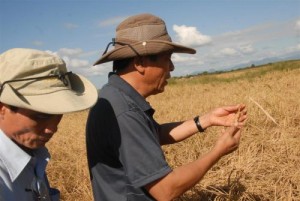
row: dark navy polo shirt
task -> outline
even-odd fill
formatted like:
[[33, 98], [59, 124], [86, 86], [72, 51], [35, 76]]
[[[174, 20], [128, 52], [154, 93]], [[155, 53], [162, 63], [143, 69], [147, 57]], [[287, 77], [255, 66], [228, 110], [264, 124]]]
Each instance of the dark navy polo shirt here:
[[90, 111], [88, 118], [86, 130], [87, 155], [94, 196], [95, 200], [103, 201], [154, 200], [143, 187], [147, 184], [161, 178], [172, 171], [166, 161], [159, 142], [159, 125], [153, 118], [154, 111], [146, 100], [133, 88], [116, 74], [110, 74], [108, 83], [101, 89], [99, 98], [96, 104]]

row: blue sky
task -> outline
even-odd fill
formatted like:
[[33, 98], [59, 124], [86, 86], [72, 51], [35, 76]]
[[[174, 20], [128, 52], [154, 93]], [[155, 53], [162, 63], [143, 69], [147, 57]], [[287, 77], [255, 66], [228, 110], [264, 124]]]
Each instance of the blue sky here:
[[195, 55], [181, 54], [174, 54], [172, 58], [175, 65], [175, 71], [171, 74], [176, 77], [205, 71], [222, 70], [236, 66], [245, 66], [267, 58], [276, 58], [280, 60], [292, 55], [300, 55], [300, 0], [150, 0], [46, 0], [0, 0], [0, 53], [15, 47], [32, 48], [48, 51], [63, 57], [71, 71], [85, 75], [99, 88], [107, 81], [107, 74], [112, 69], [111, 62], [95, 66], [91, 66], [102, 54], [108, 42], [114, 37], [116, 26], [128, 16], [141, 13], [151, 13], [160, 17], [166, 22], [168, 31], [174, 42], [193, 47], [198, 51]]

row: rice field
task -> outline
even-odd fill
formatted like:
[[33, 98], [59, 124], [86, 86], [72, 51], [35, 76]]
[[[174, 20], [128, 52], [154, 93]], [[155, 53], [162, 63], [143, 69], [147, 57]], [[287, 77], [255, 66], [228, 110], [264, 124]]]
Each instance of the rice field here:
[[[248, 109], [248, 116], [247, 125], [243, 128], [241, 142], [238, 150], [220, 160], [195, 187], [189, 190], [175, 201], [188, 201], [225, 200], [236, 201], [240, 200], [259, 201], [269, 200], [274, 201], [295, 201], [300, 200], [300, 71], [300, 61], [286, 61], [248, 69], [224, 73], [183, 78], [172, 79], [166, 89], [164, 93], [149, 98], [148, 100], [156, 110], [155, 117], [158, 122], [182, 121], [204, 113], [218, 106], [242, 103], [246, 104]], [[65, 115], [59, 127], [59, 131], [47, 145], [52, 155], [52, 159], [48, 168], [48, 174], [51, 185], [60, 189], [62, 194], [62, 200], [71, 201], [77, 200], [86, 201], [93, 200], [87, 165], [85, 145], [85, 126], [87, 111]], [[210, 150], [222, 128], [217, 126], [206, 130], [204, 134], [197, 134], [186, 140], [174, 145], [163, 146], [167, 160], [171, 167], [175, 167], [191, 162]]]

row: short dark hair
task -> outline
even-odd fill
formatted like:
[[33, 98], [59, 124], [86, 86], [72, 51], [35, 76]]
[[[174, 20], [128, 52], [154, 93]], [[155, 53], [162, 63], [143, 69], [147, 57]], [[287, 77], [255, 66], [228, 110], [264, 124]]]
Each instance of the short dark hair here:
[[16, 112], [17, 112], [19, 108], [15, 106], [10, 105], [6, 105], [10, 108], [11, 111]]
[[152, 61], [157, 61], [159, 55], [155, 54], [156, 55], [149, 55], [145, 57], [147, 57]]
[[1, 104], [4, 105], [10, 109], [11, 111], [16, 112], [18, 111], [19, 107], [14, 106], [6, 104], [0, 101]]
[[113, 71], [116, 72], [120, 72], [126, 68], [134, 58], [125, 58], [127, 59], [118, 60], [114, 60], [113, 63]]

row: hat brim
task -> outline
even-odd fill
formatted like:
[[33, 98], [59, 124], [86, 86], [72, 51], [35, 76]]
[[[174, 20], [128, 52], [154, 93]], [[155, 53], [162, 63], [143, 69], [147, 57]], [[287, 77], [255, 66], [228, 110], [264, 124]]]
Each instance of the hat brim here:
[[165, 52], [170, 51], [174, 53], [182, 53], [195, 54], [196, 50], [195, 49], [184, 46], [174, 43], [168, 41], [156, 40], [148, 40], [150, 41], [139, 42], [132, 44], [119, 47], [116, 48], [110, 51], [105, 54], [98, 60], [93, 64], [95, 65], [99, 65], [97, 64], [105, 63], [111, 61], [134, 57], [141, 55], [139, 56], [153, 55]]
[[14, 106], [31, 110], [43, 113], [52, 114], [62, 114], [79, 111], [87, 109], [91, 107], [95, 104], [97, 100], [98, 94], [97, 90], [93, 84], [85, 78], [79, 75], [72, 74], [69, 78], [73, 89], [67, 88], [57, 91], [50, 93], [35, 95], [27, 96], [23, 96], [19, 94], [15, 89], [8, 85], [4, 88], [2, 92], [0, 101], [3, 103]]

